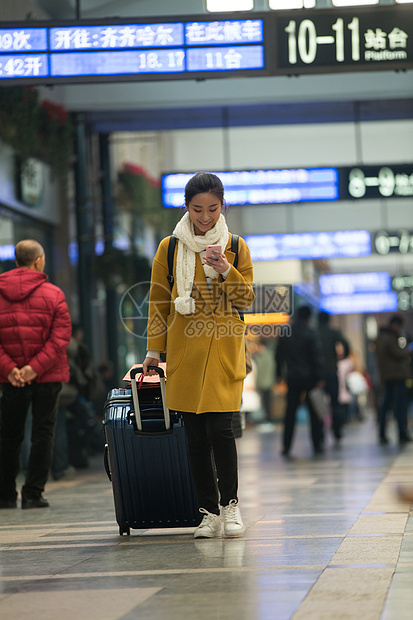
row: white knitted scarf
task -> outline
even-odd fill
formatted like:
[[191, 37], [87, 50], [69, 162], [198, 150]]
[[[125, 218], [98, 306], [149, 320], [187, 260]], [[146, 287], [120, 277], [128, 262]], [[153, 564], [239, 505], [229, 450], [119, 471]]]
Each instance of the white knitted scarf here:
[[[176, 264], [176, 279], [178, 296], [175, 300], [175, 307], [177, 312], [183, 315], [193, 314], [195, 311], [195, 301], [191, 296], [195, 276], [196, 254], [205, 250], [207, 245], [213, 245], [220, 244], [224, 253], [228, 243], [229, 235], [228, 228], [225, 219], [221, 213], [215, 226], [202, 236], [195, 235], [194, 228], [187, 211], [176, 226], [173, 234], [178, 238], [178, 244]], [[211, 267], [204, 265], [204, 270], [206, 277], [213, 278], [218, 278], [218, 273]]]

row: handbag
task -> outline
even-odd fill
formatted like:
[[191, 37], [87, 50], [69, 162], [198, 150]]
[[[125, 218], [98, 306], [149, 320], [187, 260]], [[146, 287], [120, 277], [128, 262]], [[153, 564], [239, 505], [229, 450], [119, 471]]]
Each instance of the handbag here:
[[351, 371], [346, 377], [346, 385], [351, 394], [357, 396], [364, 393], [368, 392], [368, 385], [366, 380], [361, 372], [357, 371]]
[[324, 420], [327, 416], [329, 412], [329, 409], [325, 392], [321, 388], [315, 387], [308, 392], [308, 396], [311, 404], [316, 414], [320, 420]]

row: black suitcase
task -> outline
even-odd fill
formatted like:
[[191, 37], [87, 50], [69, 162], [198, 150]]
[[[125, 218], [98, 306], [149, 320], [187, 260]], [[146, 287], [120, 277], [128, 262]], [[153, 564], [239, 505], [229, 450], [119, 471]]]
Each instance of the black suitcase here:
[[196, 527], [201, 520], [189, 466], [188, 446], [182, 417], [176, 413], [170, 413], [165, 404], [165, 382], [163, 368], [153, 367], [160, 375], [160, 382], [137, 390], [136, 375], [143, 371], [139, 366], [131, 371], [131, 389], [116, 388], [111, 391], [106, 402], [104, 424], [106, 438], [105, 457], [105, 468], [112, 483], [116, 517], [119, 527], [119, 533], [129, 535], [131, 528], [139, 529], [181, 527]]

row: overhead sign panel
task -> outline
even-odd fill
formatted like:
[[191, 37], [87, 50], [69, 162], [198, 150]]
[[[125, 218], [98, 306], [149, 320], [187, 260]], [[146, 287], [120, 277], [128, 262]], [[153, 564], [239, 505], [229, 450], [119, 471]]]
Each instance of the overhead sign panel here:
[[[334, 201], [339, 199], [338, 172], [335, 168], [291, 169], [214, 172], [222, 181], [225, 188], [225, 198], [228, 205], [252, 205], [300, 202]], [[184, 188], [194, 173], [176, 173], [162, 175], [162, 198], [164, 207], [182, 207], [184, 196]]]
[[370, 233], [365, 230], [355, 230], [351, 231], [318, 232], [300, 233], [257, 235], [246, 236], [245, 240], [250, 250], [252, 261], [269, 261], [287, 259], [308, 259], [367, 256], [371, 254], [371, 242]]
[[98, 81], [118, 81], [164, 79], [190, 79], [210, 77], [220, 77], [224, 74], [267, 75], [264, 47], [264, 19], [232, 19], [205, 21], [202, 17], [194, 21], [182, 20], [157, 23], [136, 20], [119, 22], [106, 20], [100, 24], [83, 22], [38, 28], [28, 28], [23, 24], [0, 30], [0, 79], [12, 80], [16, 83], [68, 83]]
[[398, 298], [395, 292], [366, 293], [359, 293], [351, 295], [332, 295], [320, 298], [319, 309], [330, 314], [350, 314], [388, 312], [395, 312], [398, 308]]
[[355, 293], [378, 292], [386, 292], [391, 290], [391, 281], [390, 274], [386, 272], [369, 272], [365, 273], [354, 273], [324, 274], [319, 277], [319, 286], [321, 295], [326, 296], [338, 294], [350, 295]]
[[362, 166], [344, 167], [339, 169], [340, 179], [340, 199], [346, 199], [393, 198], [407, 198], [413, 196], [413, 164], [383, 164], [374, 166]]
[[411, 68], [413, 61], [413, 13], [411, 8], [394, 7], [355, 8], [343, 10], [323, 10], [291, 13], [277, 16], [276, 36], [277, 54], [277, 72], [292, 74], [347, 71], [385, 70]]
[[[224, 184], [227, 203], [232, 206], [278, 204], [346, 200], [352, 200], [386, 198], [407, 198], [413, 196], [413, 164], [384, 164], [375, 166], [367, 166], [283, 169], [264, 170], [225, 171], [215, 172]], [[185, 186], [194, 173], [166, 173], [162, 177], [162, 200], [165, 207], [182, 207]]]
[[62, 23], [36, 22], [36, 27], [28, 27], [27, 22], [3, 23], [0, 29], [0, 79], [9, 83], [46, 84], [185, 79], [202, 79], [238, 76], [271, 76], [307, 73], [383, 70], [403, 70], [413, 68], [413, 13], [410, 7], [385, 6], [373, 8], [331, 9], [255, 13], [252, 19], [239, 19], [239, 13], [228, 13], [213, 22], [206, 15], [173, 17], [161, 23], [145, 18], [66, 21]]

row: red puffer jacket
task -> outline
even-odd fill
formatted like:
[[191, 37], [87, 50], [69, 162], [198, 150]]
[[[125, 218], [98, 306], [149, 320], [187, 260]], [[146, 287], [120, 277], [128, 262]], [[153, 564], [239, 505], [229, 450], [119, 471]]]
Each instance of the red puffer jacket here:
[[46, 274], [27, 268], [17, 268], [0, 275], [0, 383], [7, 383], [9, 374], [14, 367], [20, 368], [29, 364], [37, 374], [36, 381], [40, 383], [51, 382], [69, 382], [69, 370], [66, 349], [71, 337], [71, 322], [64, 294], [58, 287], [48, 282]]

